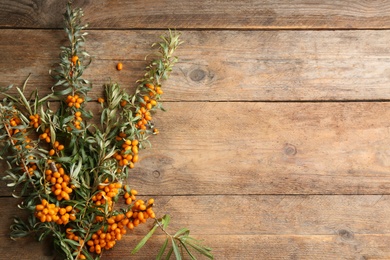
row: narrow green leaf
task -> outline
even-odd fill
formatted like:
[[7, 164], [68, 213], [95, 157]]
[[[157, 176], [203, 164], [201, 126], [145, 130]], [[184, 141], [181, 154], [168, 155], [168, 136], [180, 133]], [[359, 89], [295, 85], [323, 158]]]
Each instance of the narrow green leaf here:
[[23, 104], [30, 114], [31, 115], [32, 113], [31, 108], [29, 103], [25, 97], [22, 91], [18, 88], [17, 89], [17, 90], [20, 96], [22, 104]]
[[163, 216], [162, 221], [163, 228], [164, 230], [167, 229], [168, 225], [170, 221], [170, 215], [167, 214]]
[[169, 240], [170, 239], [166, 238], [163, 245], [162, 246], [159, 251], [158, 255], [156, 256], [156, 260], [161, 260], [162, 257], [165, 251], [168, 244]]
[[172, 246], [176, 259], [176, 260], [180, 260], [182, 259], [178, 246], [176, 244], [175, 239], [171, 237]]
[[169, 260], [173, 252], [173, 248], [171, 247], [167, 254], [167, 255], [165, 259], [168, 260]]
[[145, 244], [153, 234], [157, 228], [158, 226], [159, 225], [155, 225], [148, 233], [137, 245], [131, 252], [133, 254], [137, 253]]
[[207, 247], [202, 246], [196, 243], [193, 243], [189, 241], [191, 239], [187, 239], [186, 244], [190, 246], [203, 255], [209, 258], [210, 259], [214, 259], [213, 255], [210, 253], [211, 249]]
[[183, 228], [179, 230], [179, 232], [178, 230], [174, 236], [175, 238], [179, 238], [177, 237], [184, 235], [188, 235], [190, 232], [190, 230], [186, 228]]
[[196, 258], [189, 250], [185, 243], [181, 240], [180, 241], [181, 245], [186, 251], [191, 258], [192, 260], [196, 260]]

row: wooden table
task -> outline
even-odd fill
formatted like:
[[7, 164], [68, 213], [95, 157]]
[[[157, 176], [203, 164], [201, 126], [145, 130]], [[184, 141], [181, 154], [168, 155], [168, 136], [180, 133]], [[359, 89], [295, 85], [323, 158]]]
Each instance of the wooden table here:
[[[143, 73], [145, 55], [150, 52], [149, 44], [168, 28], [178, 28], [185, 43], [177, 50], [180, 60], [165, 88], [164, 104], [168, 112], [155, 114], [155, 122], [161, 133], [152, 140], [153, 148], [141, 152], [141, 159], [129, 181], [141, 194], [155, 197], [158, 214], [172, 214], [172, 228], [189, 227], [194, 235], [213, 248], [216, 259], [390, 259], [390, 33], [390, 1], [365, 1], [361, 0], [287, 1], [203, 1], [110, 1], [76, 1], [85, 11], [85, 20], [90, 23], [87, 50], [95, 59], [84, 76], [94, 82], [93, 99], [101, 95], [101, 86], [110, 78], [133, 91], [135, 82]], [[66, 42], [62, 26], [62, 15], [66, 1], [22, 1], [2, 0], [0, 4], [0, 87], [12, 84], [19, 86], [31, 72], [28, 88], [48, 92], [53, 82], [47, 73], [58, 61], [59, 47]], [[14, 243], [8, 237], [12, 216], [20, 213], [5, 182], [0, 183], [0, 259], [53, 259], [50, 247], [26, 239]], [[134, 257], [129, 252], [146, 231], [146, 226], [129, 235], [112, 251], [105, 253], [104, 259], [152, 259], [164, 237], [159, 235]], [[116, 71], [115, 64], [120, 61], [125, 65], [121, 72]]]

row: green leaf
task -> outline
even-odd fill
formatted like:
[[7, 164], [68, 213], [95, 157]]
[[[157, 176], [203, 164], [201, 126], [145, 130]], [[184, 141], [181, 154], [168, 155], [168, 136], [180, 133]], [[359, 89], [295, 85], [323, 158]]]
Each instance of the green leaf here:
[[175, 239], [171, 237], [171, 240], [173, 249], [176, 259], [176, 260], [180, 260], [182, 259], [181, 256], [178, 246], [176, 244]]
[[154, 225], [154, 226], [148, 233], [137, 245], [131, 252], [133, 254], [137, 253], [145, 244], [153, 234], [157, 228], [158, 226], [159, 225]]
[[168, 225], [170, 221], [170, 215], [167, 215], [167, 214], [163, 216], [162, 221], [163, 228], [164, 230], [167, 229]]
[[156, 260], [160, 260], [162, 257], [165, 251], [168, 244], [169, 240], [170, 239], [166, 238], [163, 245], [162, 246], [159, 251], [158, 255], [156, 256]]
[[80, 158], [79, 160], [76, 168], [74, 168], [75, 164], [72, 165], [70, 171], [70, 177], [73, 179], [79, 179], [77, 178], [80, 172], [82, 165], [82, 159]]
[[185, 243], [181, 240], [180, 241], [181, 245], [186, 251], [191, 258], [192, 260], [196, 260], [196, 258], [189, 250]]
[[186, 228], [183, 228], [179, 230], [179, 232], [178, 230], [174, 236], [175, 238], [179, 238], [178, 237], [183, 235], [185, 236], [189, 235], [190, 232], [191, 231]]
[[32, 113], [31, 108], [29, 103], [25, 97], [22, 91], [18, 88], [17, 89], [17, 90], [20, 96], [22, 104], [23, 104], [30, 114], [31, 115]]
[[[199, 245], [199, 241], [191, 237], [188, 237], [186, 240], [186, 244], [190, 246], [200, 253], [209, 258], [210, 259], [214, 259], [213, 255], [210, 253], [211, 249], [211, 248]], [[190, 242], [193, 241], [195, 242]]]
[[173, 252], [173, 248], [171, 247], [167, 254], [166, 258], [164, 258], [169, 260]]

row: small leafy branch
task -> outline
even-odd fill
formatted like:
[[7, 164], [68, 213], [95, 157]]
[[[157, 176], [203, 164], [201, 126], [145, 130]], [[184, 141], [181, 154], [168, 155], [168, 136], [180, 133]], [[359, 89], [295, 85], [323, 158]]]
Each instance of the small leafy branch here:
[[13, 196], [22, 200], [18, 207], [30, 213], [27, 219], [15, 218], [11, 230], [11, 239], [34, 235], [41, 241], [48, 237], [52, 237], [56, 249], [64, 259], [100, 259], [104, 251], [112, 249], [127, 232], [150, 219], [154, 219], [154, 224], [151, 230], [139, 243], [131, 253], [137, 253], [157, 229], [161, 229], [167, 237], [157, 255], [157, 259], [169, 259], [173, 254], [177, 260], [187, 255], [193, 260], [197, 254], [213, 259], [210, 249], [189, 235], [189, 230], [184, 228], [172, 235], [167, 230], [170, 217], [166, 215], [158, 219], [153, 209], [154, 199], [142, 200], [137, 198], [137, 191], [125, 183], [131, 170], [138, 161], [139, 151], [149, 146], [149, 137], [158, 133], [152, 122], [152, 113], [161, 108], [162, 82], [168, 78], [177, 59], [173, 54], [175, 50], [181, 43], [179, 33], [171, 31], [153, 46], [157, 47], [157, 52], [147, 67], [144, 77], [138, 81], [134, 94], [129, 94], [115, 82], [111, 82], [104, 87], [105, 95], [97, 100], [101, 107], [100, 120], [93, 120], [94, 116], [86, 107], [87, 102], [96, 102], [87, 96], [91, 88], [90, 82], [83, 78], [84, 71], [90, 64], [89, 54], [84, 49], [86, 32], [82, 31], [88, 26], [81, 23], [83, 13], [82, 9], [72, 9], [69, 2], [64, 17], [65, 30], [70, 44], [61, 48], [59, 65], [51, 74], [56, 82], [52, 88], [52, 93], [41, 98], [37, 90], [28, 95], [24, 94], [28, 78], [22, 88], [16, 88], [18, 94], [14, 96], [2, 91], [5, 97], [0, 104], [0, 158], [6, 161], [8, 165], [4, 179], [8, 181], [8, 186], [14, 189]]

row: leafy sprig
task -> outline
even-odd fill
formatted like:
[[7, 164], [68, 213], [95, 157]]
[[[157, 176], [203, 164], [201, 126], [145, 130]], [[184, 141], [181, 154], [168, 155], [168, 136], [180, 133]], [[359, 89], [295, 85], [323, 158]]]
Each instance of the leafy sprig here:
[[73, 9], [68, 3], [64, 16], [65, 31], [70, 45], [61, 47], [60, 60], [59, 65], [51, 74], [55, 81], [51, 94], [40, 98], [37, 91], [32, 92], [28, 97], [25, 93], [28, 77], [21, 89], [17, 88], [18, 96], [14, 96], [3, 93], [5, 97], [0, 105], [0, 158], [6, 160], [9, 167], [4, 178], [14, 190], [13, 195], [23, 200], [18, 207], [31, 213], [26, 220], [16, 217], [11, 227], [11, 238], [15, 239], [34, 234], [40, 242], [49, 236], [53, 238], [54, 246], [64, 259], [100, 259], [104, 251], [112, 248], [126, 232], [143, 223], [149, 218], [155, 220], [152, 229], [140, 242], [132, 252], [138, 252], [158, 227], [168, 236], [156, 257], [161, 260], [164, 253], [167, 260], [172, 254], [180, 260], [185, 252], [191, 259], [195, 259], [194, 250], [209, 258], [213, 258], [208, 247], [203, 246], [199, 241], [191, 237], [188, 229], [181, 229], [173, 235], [168, 234], [167, 228], [171, 217], [167, 215], [157, 220], [153, 210], [154, 200], [143, 201], [136, 198], [137, 192], [125, 184], [129, 173], [138, 159], [138, 151], [149, 146], [149, 136], [158, 133], [152, 122], [152, 115], [157, 109], [161, 109], [162, 82], [168, 77], [178, 59], [172, 54], [181, 43], [179, 33], [171, 31], [155, 44], [157, 51], [146, 69], [144, 77], [138, 81], [134, 94], [129, 94], [117, 83], [111, 82], [104, 87], [104, 98], [99, 98], [102, 110], [99, 124], [94, 123], [92, 112], [86, 109], [86, 103], [93, 101], [88, 95], [92, 85], [81, 76], [90, 63], [89, 55], [84, 49], [86, 34], [83, 30], [88, 26], [82, 24], [83, 10]]

